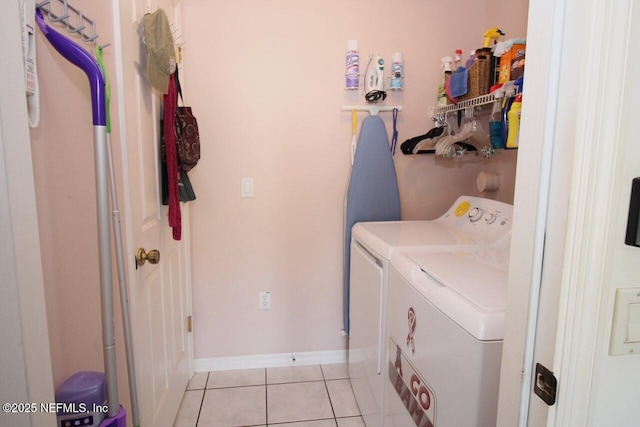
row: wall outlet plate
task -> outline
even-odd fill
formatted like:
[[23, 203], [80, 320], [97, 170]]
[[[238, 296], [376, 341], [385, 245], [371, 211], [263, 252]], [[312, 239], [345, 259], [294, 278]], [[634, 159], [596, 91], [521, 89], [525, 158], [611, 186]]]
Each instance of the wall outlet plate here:
[[260, 291], [259, 294], [259, 306], [260, 310], [269, 310], [271, 307], [271, 292], [269, 291]]

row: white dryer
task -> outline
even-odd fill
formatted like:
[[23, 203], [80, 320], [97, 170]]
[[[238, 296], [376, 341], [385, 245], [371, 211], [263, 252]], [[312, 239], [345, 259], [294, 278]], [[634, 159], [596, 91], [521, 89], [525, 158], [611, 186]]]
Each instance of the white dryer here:
[[389, 277], [389, 288], [387, 354], [387, 375], [385, 388], [384, 425], [388, 427], [428, 426], [443, 427], [480, 427], [495, 426], [496, 420], [504, 321], [506, 307], [509, 246], [500, 245], [480, 251], [462, 251], [451, 253], [429, 253], [395, 254], [392, 259]]
[[461, 196], [440, 218], [430, 221], [406, 221], [357, 223], [352, 230], [350, 273], [350, 302], [349, 375], [359, 408], [368, 427], [381, 427], [383, 423], [384, 386], [387, 381], [387, 341], [386, 325], [388, 274], [392, 256], [396, 253], [406, 253], [454, 251], [463, 248], [480, 248], [495, 242], [510, 240], [512, 206], [501, 202], [468, 196]]

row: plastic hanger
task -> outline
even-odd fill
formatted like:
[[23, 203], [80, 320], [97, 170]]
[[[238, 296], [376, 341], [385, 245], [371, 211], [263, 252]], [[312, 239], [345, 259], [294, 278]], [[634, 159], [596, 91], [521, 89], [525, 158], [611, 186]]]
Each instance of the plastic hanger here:
[[436, 126], [430, 130], [425, 134], [408, 139], [401, 144], [401, 151], [405, 154], [414, 154], [417, 145], [422, 141], [428, 139], [432, 139], [440, 137], [444, 131], [445, 126]]
[[431, 138], [425, 139], [417, 143], [413, 149], [412, 154], [431, 154], [435, 153], [435, 147], [438, 142], [443, 138], [445, 138], [451, 135], [451, 128], [447, 122], [443, 122], [445, 123], [438, 129], [442, 129], [439, 134]]
[[480, 151], [482, 147], [490, 145], [490, 138], [489, 133], [485, 130], [480, 121], [473, 119], [473, 120], [465, 122], [459, 132], [456, 134], [443, 138], [436, 143], [435, 152], [438, 155], [447, 155], [451, 153], [451, 148], [455, 143], [470, 151]]
[[462, 141], [466, 139], [470, 136], [472, 132], [471, 123], [466, 121], [461, 128], [458, 133], [452, 134], [440, 139], [435, 146], [435, 153], [438, 155], [443, 155], [449, 151], [449, 147], [455, 143]]

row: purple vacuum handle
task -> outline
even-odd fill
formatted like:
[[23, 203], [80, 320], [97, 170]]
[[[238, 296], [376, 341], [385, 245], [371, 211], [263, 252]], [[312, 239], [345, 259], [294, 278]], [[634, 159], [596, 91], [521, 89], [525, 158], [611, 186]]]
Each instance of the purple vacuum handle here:
[[41, 9], [36, 9], [36, 21], [42, 32], [57, 51], [66, 59], [84, 71], [88, 78], [91, 89], [93, 117], [93, 126], [97, 125], [106, 126], [106, 102], [105, 81], [100, 68], [96, 61], [88, 52], [66, 37], [58, 33], [46, 24]]

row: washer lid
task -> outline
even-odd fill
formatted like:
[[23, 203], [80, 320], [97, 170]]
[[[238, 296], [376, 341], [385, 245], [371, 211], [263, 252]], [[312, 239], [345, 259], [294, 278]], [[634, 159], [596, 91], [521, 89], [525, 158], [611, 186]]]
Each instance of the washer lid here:
[[352, 236], [362, 244], [389, 261], [393, 252], [399, 250], [406, 250], [412, 248], [424, 249], [432, 246], [441, 249], [458, 245], [472, 245], [476, 243], [471, 236], [453, 229], [447, 228], [435, 221], [392, 221], [388, 222], [363, 222], [355, 224], [352, 230]]
[[[504, 336], [504, 326], [506, 310], [507, 288], [507, 268], [499, 268], [502, 264], [507, 265], [507, 256], [494, 256], [490, 262], [482, 258], [487, 255], [487, 251], [482, 253], [482, 257], [478, 254], [462, 253], [454, 253], [408, 254], [404, 257], [414, 264], [414, 271], [410, 274], [412, 286], [439, 310], [476, 339], [482, 341], [502, 340]], [[402, 261], [399, 257], [396, 263]], [[496, 262], [495, 259], [504, 261]]]
[[502, 311], [506, 310], [508, 274], [506, 267], [508, 260], [508, 254], [488, 250], [484, 252], [416, 254], [409, 255], [420, 267], [424, 272], [436, 280], [441, 285], [453, 290], [474, 304], [485, 310], [494, 311]]

